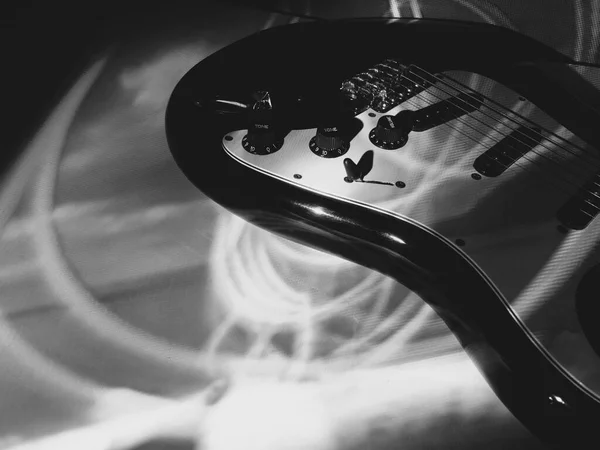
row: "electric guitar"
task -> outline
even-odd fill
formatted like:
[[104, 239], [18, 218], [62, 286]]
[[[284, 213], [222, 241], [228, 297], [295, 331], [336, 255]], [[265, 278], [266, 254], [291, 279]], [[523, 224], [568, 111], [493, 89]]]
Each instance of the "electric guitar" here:
[[417, 293], [441, 316], [487, 379], [499, 398], [526, 427], [552, 448], [597, 448], [600, 418], [600, 219], [600, 95], [567, 57], [521, 34], [491, 25], [426, 19], [366, 19], [302, 23], [264, 30], [216, 52], [192, 68], [175, 87], [166, 110], [166, 130], [170, 149], [181, 170], [204, 194], [251, 223], [292, 240], [342, 257], [391, 277]]

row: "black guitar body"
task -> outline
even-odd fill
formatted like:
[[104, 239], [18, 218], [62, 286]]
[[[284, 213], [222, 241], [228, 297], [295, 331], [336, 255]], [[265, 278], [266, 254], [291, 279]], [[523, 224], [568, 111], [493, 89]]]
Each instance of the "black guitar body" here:
[[[302, 23], [262, 31], [215, 53], [191, 69], [176, 86], [166, 112], [166, 131], [173, 156], [183, 172], [202, 192], [245, 220], [284, 237], [339, 256], [392, 277], [415, 292], [439, 313], [481, 370], [500, 399], [522, 423], [550, 447], [597, 448], [600, 401], [593, 384], [566, 365], [551, 338], [566, 329], [589, 336], [577, 322], [576, 294], [578, 282], [598, 261], [600, 234], [596, 220], [582, 220], [576, 201], [600, 168], [600, 99], [597, 91], [570, 67], [566, 57], [522, 35], [489, 25], [437, 20], [368, 20]], [[420, 100], [412, 91], [389, 111], [358, 108], [346, 127], [345, 147], [326, 136], [316, 141], [310, 139], [340, 118], [336, 97], [342, 82], [390, 58], [407, 68], [406, 79], [419, 79], [425, 98]], [[484, 101], [486, 111], [478, 103], [470, 109], [463, 104], [454, 122], [447, 117], [408, 131], [408, 143], [386, 146], [370, 136], [380, 117], [408, 109], [417, 111], [451, 97], [465, 91], [473, 102]], [[495, 172], [479, 157], [501, 140], [495, 133], [513, 129], [511, 122], [537, 133], [526, 150], [537, 149], [536, 155], [509, 144], [510, 163]], [[245, 138], [257, 92], [269, 92], [270, 122], [276, 134], [252, 147]], [[537, 302], [553, 305], [556, 314], [542, 318], [527, 308]], [[438, 80], [431, 74], [444, 74], [437, 97], [424, 91]], [[519, 115], [510, 116], [513, 104], [523, 108]], [[552, 190], [558, 180], [564, 181], [561, 189]]]

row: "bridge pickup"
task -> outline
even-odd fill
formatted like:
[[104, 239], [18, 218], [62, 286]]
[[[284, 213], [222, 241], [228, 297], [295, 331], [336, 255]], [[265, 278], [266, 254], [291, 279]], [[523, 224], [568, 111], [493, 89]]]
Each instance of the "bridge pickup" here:
[[481, 174], [487, 177], [497, 177], [503, 173], [518, 160], [540, 143], [543, 138], [539, 128], [531, 128], [527, 126], [519, 126], [477, 158], [475, 160], [473, 164], [474, 169]]
[[477, 110], [483, 103], [483, 96], [476, 94], [470, 94], [462, 93], [457, 96], [446, 99], [416, 111], [415, 110], [414, 121], [412, 131], [425, 131], [463, 116]]
[[557, 218], [565, 227], [575, 230], [582, 230], [587, 227], [592, 220], [597, 216], [600, 211], [600, 172], [597, 173], [582, 186], [575, 195], [562, 206], [557, 213]]

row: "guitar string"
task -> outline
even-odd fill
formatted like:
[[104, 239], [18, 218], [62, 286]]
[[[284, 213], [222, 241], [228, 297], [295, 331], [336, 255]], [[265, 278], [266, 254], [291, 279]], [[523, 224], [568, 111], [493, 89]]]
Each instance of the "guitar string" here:
[[[570, 197], [577, 195], [567, 190], [566, 191], [564, 186], [559, 187], [556, 182], [555, 178], [552, 178], [552, 182], [547, 181], [547, 184]], [[593, 196], [599, 198], [596, 194], [590, 191], [583, 189], [560, 176], [559, 178], [567, 185], [578, 190], [580, 189], [593, 195]], [[491, 148], [482, 144], [476, 139], [466, 133], [459, 130], [451, 126], [454, 129], [474, 142], [489, 150]], [[477, 132], [485, 136], [485, 133], [473, 127], [460, 118], [461, 117], [454, 116], [455, 119]], [[555, 161], [540, 153], [533, 151], [532, 147], [526, 144], [525, 145], [537, 155], [546, 159], [558, 165], [561, 170], [562, 166]], [[519, 163], [518, 159], [512, 164], [524, 170], [533, 171]], [[582, 199], [584, 203], [590, 205], [596, 212], [599, 208], [587, 199]], [[518, 158], [528, 160], [532, 165], [539, 165], [525, 155]], [[429, 86], [424, 86], [417, 83], [412, 79], [404, 77], [413, 84], [418, 85], [427, 89]], [[582, 209], [581, 210], [582, 213], [589, 217], [594, 218], [595, 216]], [[487, 123], [480, 121], [478, 121], [487, 127], [496, 130]], [[508, 169], [510, 166], [497, 162], [502, 167]], [[496, 144], [501, 141], [499, 141], [492, 138], [488, 138]], [[509, 137], [500, 132], [499, 132], [501, 136]], [[432, 94], [432, 96], [441, 100], [442, 99]], [[542, 171], [541, 173], [549, 176], [546, 172]], [[513, 145], [508, 144], [511, 148], [515, 149]], [[367, 84], [373, 84], [367, 81], [366, 81]], [[461, 109], [458, 105], [454, 105], [458, 108]], [[393, 88], [391, 92], [396, 92]], [[432, 101], [428, 105], [434, 104]], [[437, 88], [443, 92], [443, 89]]]
[[[518, 161], [518, 159], [524, 159], [535, 165], [536, 165], [535, 161], [531, 160], [527, 155], [523, 155], [510, 165], [504, 164], [498, 161], [495, 162], [500, 166], [506, 169], [514, 165], [523, 169], [531, 171], [530, 169], [522, 165]], [[514, 138], [515, 141], [520, 142], [533, 153], [548, 160], [549, 161], [557, 165], [562, 169], [558, 162], [549, 158], [545, 155], [537, 152], [530, 145], [518, 140], [519, 139]], [[457, 115], [454, 118], [476, 132], [486, 136], [484, 132], [473, 127], [459, 118]], [[474, 138], [463, 132], [460, 133], [489, 151], [492, 148], [482, 144]], [[579, 189], [579, 186], [562, 177], [559, 178], [571, 187]], [[583, 199], [584, 203], [589, 204], [594, 210], [598, 210], [599, 208], [587, 199]], [[569, 191], [560, 188], [560, 191], [570, 197], [574, 196], [575, 194]], [[429, 86], [424, 86], [407, 77], [403, 76], [412, 84], [416, 84], [426, 88]], [[470, 113], [456, 104], [450, 98], [450, 103], [459, 109], [463, 110], [465, 112]], [[497, 131], [487, 123], [480, 120], [474, 119], [487, 127]], [[580, 211], [593, 219], [595, 216], [588, 213], [584, 210]], [[490, 140], [496, 144], [500, 143], [501, 141], [489, 137]], [[600, 199], [596, 194], [590, 191], [585, 191], [587, 192]], [[437, 89], [447, 94], [450, 94], [439, 87]], [[507, 144], [508, 147], [515, 149], [514, 145]], [[498, 132], [502, 136], [507, 137], [509, 136], [502, 133], [503, 132]], [[441, 98], [432, 94], [431, 95], [441, 101]], [[429, 83], [429, 82], [417, 74], [415, 75]], [[527, 139], [534, 140], [526, 135], [524, 135]], [[497, 120], [490, 116], [486, 116], [494, 120]], [[460, 132], [457, 128], [451, 127], [452, 128]], [[430, 106], [435, 103], [429, 102]], [[451, 87], [455, 90], [459, 91], [458, 89]], [[548, 183], [554, 187], [553, 183]]]
[[[470, 93], [481, 95], [469, 87], [448, 75], [437, 76], [416, 65], [410, 65], [409, 71], [431, 85], [430, 87], [435, 87], [435, 83], [432, 83], [431, 79], [441, 83], [445, 84], [451, 88], [460, 92], [479, 102], [480, 100]], [[600, 162], [600, 155], [594, 155], [590, 153], [584, 148], [576, 144], [570, 142], [566, 139], [547, 129], [527, 118], [507, 108], [503, 105], [488, 97], [485, 99], [502, 109], [503, 109], [536, 127], [540, 127], [548, 134], [581, 151], [594, 158], [596, 162]], [[381, 72], [388, 78], [392, 78], [397, 77], [397, 70], [385, 63], [379, 63], [393, 71], [394, 75], [387, 74], [375, 68], [374, 71]], [[520, 123], [511, 117], [485, 104], [484, 106], [498, 114], [504, 116], [516, 124], [521, 125]], [[462, 91], [451, 84], [446, 82], [445, 79], [449, 79], [471, 92]], [[412, 68], [416, 68], [431, 78], [429, 80], [413, 71]], [[548, 138], [544, 138], [559, 147], [560, 144]], [[415, 81], [403, 75], [409, 82], [413, 83]]]
[[[456, 131], [469, 139], [475, 143], [482, 146], [483, 148], [490, 149], [490, 147], [481, 144], [480, 140], [461, 130], [449, 123], [443, 124]], [[560, 192], [569, 196], [570, 197], [574, 195], [560, 186], [555, 183], [549, 183], [549, 185]], [[513, 165], [531, 173], [536, 173], [530, 168], [521, 164], [517, 160]], [[477, 132], [485, 136], [485, 133], [472, 127], [459, 117], [455, 117], [455, 119], [464, 125], [475, 130]], [[582, 213], [591, 218], [594, 218], [595, 216], [582, 209], [581, 210]], [[595, 206], [587, 200], [584, 200], [586, 203], [595, 208]], [[507, 169], [511, 167], [500, 163], [499, 163], [497, 163]], [[551, 177], [545, 171], [540, 172], [545, 176]], [[407, 101], [407, 103], [415, 104], [413, 99]], [[533, 164], [535, 164], [532, 160], [525, 158]], [[429, 106], [436, 103], [430, 102]], [[574, 187], [576, 185], [570, 184]], [[495, 140], [489, 138], [493, 141]]]
[[[490, 149], [481, 143], [478, 139], [468, 134], [449, 123], [442, 124], [452, 129], [466, 137], [475, 143], [485, 148]], [[527, 166], [523, 165], [516, 161], [513, 165], [525, 171], [532, 173], [537, 173]], [[556, 184], [550, 183], [550, 186], [562, 193], [566, 194], [571, 197], [573, 194], [560, 187]], [[587, 216], [593, 219], [595, 216], [582, 209], [581, 212]], [[455, 119], [459, 120], [463, 125], [469, 126], [468, 124], [458, 118]], [[586, 200], [583, 200], [591, 206], [595, 208], [595, 205]], [[498, 164], [507, 169], [511, 167], [500, 163]], [[542, 171], [541, 173], [545, 176], [550, 177], [550, 175]], [[407, 103], [414, 104], [412, 99], [407, 101]], [[475, 130], [480, 133], [485, 136], [485, 133], [478, 130]], [[531, 160], [528, 161], [532, 162]]]
[[[518, 116], [522, 121], [526, 121], [532, 125], [541, 128], [547, 133], [564, 141], [571, 146], [578, 149], [584, 154], [593, 160], [588, 160], [581, 155], [570, 151], [565, 147], [549, 138], [545, 138], [541, 133], [535, 130], [531, 130], [532, 134], [536, 134], [542, 138], [542, 142], [547, 141], [577, 158], [581, 160], [586, 164], [595, 164], [600, 163], [600, 155], [598, 156], [594, 155], [583, 148], [567, 141], [567, 140], [548, 130], [536, 123], [515, 113], [514, 111], [508, 110], [514, 115]], [[511, 117], [484, 104], [484, 106], [519, 126], [523, 126], [523, 124]], [[509, 127], [509, 129], [515, 133], [524, 135], [527, 139], [532, 139], [521, 130]], [[445, 82], [444, 83], [453, 89], [470, 97], [473, 98], [473, 96]], [[540, 145], [547, 149], [552, 153], [559, 155], [561, 155], [540, 142]], [[502, 108], [507, 109], [487, 96], [486, 100], [491, 101]], [[487, 118], [494, 119], [490, 115], [484, 114]], [[463, 86], [460, 82], [456, 81], [457, 84], [461, 84]], [[451, 77], [447, 77], [454, 81]], [[466, 86], [467, 89], [470, 89]]]
[[[532, 134], [536, 134], [540, 137], [542, 142], [536, 144], [536, 146], [540, 145], [548, 150], [552, 154], [559, 156], [561, 159], [561, 161], [567, 161], [561, 154], [554, 151], [550, 148], [546, 146], [543, 142], [546, 138], [540, 133], [530, 128]], [[553, 141], [548, 139], [551, 142], [558, 147], [564, 150], [568, 153], [577, 158], [583, 161], [587, 164], [591, 164], [593, 162], [583, 160], [583, 158], [575, 153], [569, 151], [564, 147]], [[524, 135], [526, 139], [534, 140], [523, 132], [516, 128], [507, 127], [511, 130], [511, 133]], [[534, 148], [525, 142], [521, 141], [516, 138], [513, 139], [523, 144], [528, 148], [535, 153], [548, 159], [545, 155], [535, 152]], [[462, 94], [464, 94], [472, 98], [478, 102], [481, 100], [476, 99], [474, 96], [460, 90], [449, 85], [453, 89]], [[500, 116], [504, 117], [513, 122], [519, 125], [524, 126], [521, 124], [515, 120], [504, 114], [497, 112]], [[463, 111], [469, 113], [465, 109], [460, 107], [461, 106], [453, 102], [453, 97], [447, 100], [455, 106]], [[453, 94], [435, 86], [432, 86], [444, 93], [454, 97]], [[486, 114], [482, 111], [480, 111], [482, 115], [488, 118], [494, 120], [498, 120], [488, 114]], [[485, 122], [478, 120], [481, 123], [488, 127], [493, 128], [493, 126]], [[531, 123], [549, 133], [552, 133], [540, 126], [534, 122]], [[414, 74], [418, 77], [422, 79], [427, 83], [430, 81], [422, 77], [417, 74]], [[482, 102], [481, 101], [481, 105], [489, 109], [494, 110]], [[403, 75], [406, 79], [416, 84], [418, 83]], [[509, 137], [510, 136], [505, 134], [501, 133], [500, 134], [505, 137]], [[441, 100], [443, 100], [438, 97], [431, 93], [431, 95]], [[426, 87], [424, 86], [419, 84], [421, 87]], [[488, 98], [486, 96], [486, 101]], [[595, 162], [600, 162], [599, 160]]]
[[[561, 169], [563, 169], [559, 162], [546, 156], [542, 153], [537, 152], [528, 144], [515, 138], [514, 140], [523, 144], [533, 153], [553, 163]], [[575, 187], [579, 190], [583, 190], [594, 197], [600, 199], [600, 197], [594, 192], [583, 188], [573, 183], [561, 176], [560, 178], [571, 186]], [[475, 121], [480, 123], [486, 127], [495, 130], [492, 126], [487, 123], [473, 116], [469, 116]], [[453, 117], [470, 128], [479, 133], [484, 134], [484, 133], [471, 126], [459, 118], [461, 116], [455, 116]], [[469, 112], [449, 99], [448, 101], [458, 109], [468, 114]], [[525, 154], [518, 159], [525, 159], [529, 161], [533, 164], [537, 164], [529, 158]], [[510, 139], [510, 136], [498, 131], [500, 135]], [[501, 142], [502, 140], [489, 139], [497, 144]], [[441, 98], [431, 93], [429, 94], [439, 100], [443, 100]], [[498, 162], [497, 163], [503, 167], [510, 167]], [[451, 95], [451, 94], [439, 88], [438, 89], [447, 94]], [[597, 206], [590, 203], [595, 209], [600, 209]], [[506, 144], [512, 148], [516, 149], [513, 145]], [[418, 84], [413, 80], [408, 79], [413, 83]], [[497, 120], [490, 116], [486, 116], [494, 120]], [[594, 180], [594, 184], [600, 187]], [[567, 161], [563, 158], [561, 158], [562, 161]], [[429, 103], [429, 105], [433, 105], [435, 103]], [[528, 139], [532, 139], [526, 135], [525, 135]], [[553, 154], [557, 155], [557, 153], [552, 152]], [[513, 164], [517, 164], [516, 160]], [[483, 146], [485, 148], [491, 148]]]
[[[595, 159], [594, 161], [588, 161], [581, 155], [571, 152], [567, 148], [552, 140], [545, 137], [539, 132], [532, 130], [532, 134], [536, 134], [542, 138], [542, 142], [548, 141], [587, 164], [600, 163], [600, 157], [594, 155], [583, 148], [575, 145], [569, 142], [565, 139], [561, 137], [528, 119], [521, 117], [521, 119], [543, 130], [547, 133], [563, 140], [570, 145], [580, 150], [587, 156], [589, 156]], [[440, 78], [438, 78], [424, 71], [427, 74], [460, 93], [464, 94], [479, 102], [475, 96], [467, 92], [461, 90], [451, 85]], [[521, 126], [523, 125], [513, 118], [503, 113], [492, 108], [484, 103], [482, 103], [483, 106], [514, 123]], [[510, 130], [516, 134], [523, 134], [526, 138], [531, 139], [524, 133], [521, 130], [509, 127]], [[540, 145], [548, 150], [552, 153], [560, 156], [560, 154], [548, 147], [543, 143], [535, 145]], [[517, 114], [512, 111], [497, 103], [488, 97], [486, 99], [509, 111], [513, 114]], [[428, 83], [431, 83], [427, 79], [413, 72], [418, 77]], [[496, 119], [482, 112], [482, 114], [495, 121]], [[527, 144], [521, 141], [522, 144], [528, 145]], [[411, 78], [404, 77], [409, 80]], [[441, 91], [447, 93], [449, 92]]]
[[[554, 137], [564, 142], [564, 144], [571, 146], [580, 151], [585, 153], [594, 159], [594, 162], [600, 162], [600, 154], [589, 153], [585, 148], [577, 144], [570, 142], [565, 138], [548, 129], [544, 129], [545, 132]], [[487, 100], [497, 106], [508, 111], [513, 115], [519, 118], [520, 120], [525, 121], [532, 125], [543, 129], [541, 126], [530, 119], [519, 114], [514, 111], [507, 108], [503, 105], [491, 98], [487, 97]], [[444, 73], [443, 77], [450, 80], [455, 83], [472, 92], [476, 92], [474, 90], [459, 81]], [[507, 116], [504, 116], [518, 125], [520, 125], [518, 121]], [[503, 113], [488, 106], [488, 109], [490, 109], [503, 116]], [[547, 140], [560, 147], [560, 144], [548, 138]], [[434, 77], [438, 80], [443, 82], [443, 78], [438, 78], [433, 74], [428, 74], [433, 77]], [[427, 74], [428, 72], [416, 66], [415, 66]], [[448, 85], [452, 87], [452, 84], [445, 83]]]
[[[572, 197], [576, 195], [566, 189], [567, 186], [579, 189], [579, 187], [568, 180], [559, 175], [554, 170], [551, 175], [545, 171], [535, 172], [528, 166], [521, 164], [518, 160], [523, 159], [528, 161], [534, 166], [540, 167], [535, 161], [524, 155], [509, 166], [498, 161], [495, 161], [498, 165], [507, 169], [514, 165], [530, 173], [537, 174], [541, 174], [548, 178], [547, 184], [558, 191]], [[482, 144], [479, 140], [465, 132], [464, 132], [449, 124], [446, 125], [463, 135], [484, 148], [489, 150], [491, 147]], [[485, 137], [486, 133], [472, 126], [460, 117], [454, 116], [455, 120]], [[599, 208], [587, 199], [582, 199], [584, 203], [590, 205], [596, 212]], [[582, 209], [580, 211], [589, 217], [594, 218], [595, 216]], [[557, 175], [560, 180], [564, 182], [560, 185], [556, 183], [556, 179]], [[488, 139], [496, 143], [500, 142], [488, 136]], [[430, 102], [429, 106], [436, 103]], [[408, 101], [412, 103], [412, 99]], [[514, 148], [511, 144], [510, 148]], [[542, 156], [538, 153], [535, 154]]]
[[[560, 154], [553, 151], [541, 143], [537, 143], [533, 147], [529, 144], [518, 139], [512, 136], [512, 133], [506, 134], [496, 130], [502, 136], [506, 138], [511, 139], [524, 145], [529, 151], [553, 163], [562, 169], [562, 167], [558, 161], [550, 158], [544, 154], [536, 151], [535, 147], [539, 145], [549, 150], [550, 153], [559, 156], [562, 162], [569, 160], [560, 155]], [[447, 101], [458, 109], [468, 114], [471, 113], [453, 101], [452, 94], [438, 87], [436, 88], [440, 91], [451, 96]], [[476, 121], [491, 129], [495, 129], [493, 126], [475, 117], [470, 116]], [[521, 158], [528, 160], [534, 164], [536, 164], [524, 154]], [[596, 197], [599, 197], [596, 193], [592, 191], [584, 190]], [[482, 112], [483, 115], [493, 120], [498, 120], [488, 115], [487, 115]], [[529, 141], [534, 139], [521, 132]], [[439, 100], [443, 99], [431, 93], [429, 94]], [[512, 131], [512, 132], [516, 134], [518, 130], [509, 127]], [[570, 152], [566, 152], [576, 157], [577, 155]], [[506, 144], [515, 150], [516, 148], [509, 144]], [[418, 85], [420, 85], [413, 80], [410, 81], [413, 83]], [[600, 187], [594, 180], [593, 184]], [[496, 141], [492, 139], [494, 142], [498, 143], [502, 141]], [[458, 118], [461, 116], [454, 116], [454, 118]], [[543, 135], [539, 134], [539, 135], [543, 137]], [[571, 183], [571, 185], [576, 186]], [[421, 85], [419, 86], [426, 87]]]
[[[426, 89], [429, 87], [435, 87], [439, 90], [454, 97], [449, 93], [436, 86], [429, 80], [415, 73], [414, 75], [422, 79], [428, 86], [417, 83], [416, 81], [404, 75], [401, 76], [413, 84], [415, 84]], [[540, 154], [533, 149], [538, 145], [540, 145], [546, 148], [552, 153], [558, 155], [560, 155], [547, 147], [541, 142], [532, 147], [530, 144], [519, 140], [512, 135], [512, 139], [525, 145], [527, 148], [535, 153], [548, 159], [545, 155]], [[466, 92], [463, 92], [455, 87], [445, 82], [441, 78], [437, 78], [432, 75], [431, 76], [447, 85], [451, 88], [472, 98], [478, 102], [480, 102], [480, 100], [471, 95]], [[523, 124], [519, 124], [517, 121], [506, 115], [505, 115], [482, 103], [482, 105], [515, 123], [518, 125], [523, 126]], [[527, 140], [533, 140], [533, 138], [519, 130], [506, 126], [515, 134], [522, 134]], [[542, 134], [534, 130], [531, 130], [532, 134], [537, 134], [542, 138], [542, 142], [546, 139], [558, 147], [563, 148], [557, 143], [550, 139], [545, 138]], [[460, 106], [452, 102], [452, 98], [448, 100], [448, 101], [459, 109]], [[481, 113], [485, 116], [493, 120], [498, 120], [482, 112]], [[543, 128], [534, 122], [528, 121], [533, 125], [537, 127]], [[492, 126], [484, 122], [480, 121], [482, 123], [487, 127], [493, 128]], [[577, 154], [567, 151], [567, 152], [576, 157], [580, 158]], [[389, 89], [396, 94], [398, 92], [393, 88]], [[501, 136], [506, 137], [510, 136], [499, 132]], [[546, 129], [549, 134], [555, 134], [547, 130]], [[511, 113], [516, 114], [512, 110]], [[492, 100], [486, 97], [487, 100]], [[555, 136], [560, 138], [560, 136], [556, 135]], [[560, 158], [564, 161], [566, 159]], [[589, 164], [591, 162], [585, 161]], [[464, 113], [466, 112], [463, 108]], [[599, 158], [598, 162], [600, 162]]]
[[[559, 155], [560, 154], [547, 147], [543, 142], [547, 140], [558, 147], [577, 158], [583, 160], [581, 156], [569, 151], [553, 140], [545, 137], [540, 133], [534, 130], [531, 130], [532, 134], [536, 134], [542, 138], [542, 142], [538, 143], [533, 147], [525, 142], [521, 141], [513, 136], [512, 139], [525, 145], [525, 147], [537, 154], [544, 157], [544, 158], [549, 160], [551, 159], [535, 151], [534, 149], [538, 144], [549, 150], [552, 154]], [[421, 85], [405, 75], [401, 75], [411, 83], [416, 84], [424, 88], [431, 87], [435, 87], [441, 91], [448, 94], [448, 92], [444, 91], [429, 80], [413, 72], [414, 75], [422, 79], [426, 83], [432, 86], [427, 86]], [[468, 96], [475, 99], [477, 102], [481, 102], [473, 96], [447, 83], [442, 79], [430, 74], [417, 66], [413, 66], [424, 72], [434, 79], [438, 80], [447, 85], [451, 88]], [[523, 126], [523, 124], [519, 124], [519, 122], [508, 116], [484, 104], [481, 104], [484, 106], [518, 125]], [[520, 130], [514, 128], [508, 127], [514, 134], [522, 134], [527, 140], [534, 140], [532, 138]], [[548, 130], [544, 131], [567, 142], [565, 139]], [[537, 127], [544, 129], [534, 122], [521, 117], [522, 120], [526, 120]], [[590, 154], [584, 149], [569, 143], [571, 145], [578, 148], [588, 155]], [[498, 120], [490, 116], [482, 112], [483, 115], [493, 120]], [[483, 121], [479, 121], [488, 127], [492, 127]], [[449, 102], [459, 108], [459, 106], [452, 102], [451, 98]], [[600, 187], [600, 185], [593, 180], [593, 184]], [[486, 99], [498, 104], [496, 102], [486, 97]], [[507, 138], [508, 136], [502, 133], [499, 133]], [[561, 157], [562, 162], [567, 160]], [[589, 161], [584, 161], [588, 164], [592, 163]], [[512, 111], [508, 110], [513, 114], [518, 115]], [[596, 194], [590, 191], [588, 191], [595, 196]], [[392, 88], [391, 88], [392, 92], [397, 92]], [[504, 108], [504, 106], [497, 104], [501, 107]], [[550, 160], [557, 164], [554, 160]]]

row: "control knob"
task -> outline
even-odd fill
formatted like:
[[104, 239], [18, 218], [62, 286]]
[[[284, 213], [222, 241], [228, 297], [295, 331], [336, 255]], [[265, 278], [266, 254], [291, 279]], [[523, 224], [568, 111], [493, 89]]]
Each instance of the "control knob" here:
[[266, 91], [257, 91], [254, 95], [256, 101], [250, 109], [248, 115], [248, 132], [242, 140], [242, 145], [245, 150], [253, 154], [262, 155], [270, 154], [279, 150], [283, 145], [284, 139], [278, 136], [274, 121], [273, 107], [270, 94]]
[[319, 156], [327, 158], [334, 158], [344, 155], [349, 149], [350, 145], [341, 126], [330, 126], [328, 127], [322, 127], [318, 128], [315, 136], [309, 141], [309, 147], [312, 152]]
[[369, 136], [371, 143], [383, 149], [397, 149], [405, 145], [408, 140], [408, 133], [412, 130], [413, 122], [413, 111], [408, 110], [404, 110], [394, 116], [386, 115], [382, 116], [378, 121], [377, 126], [370, 131]]

